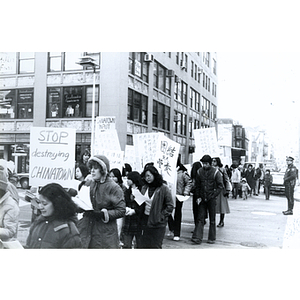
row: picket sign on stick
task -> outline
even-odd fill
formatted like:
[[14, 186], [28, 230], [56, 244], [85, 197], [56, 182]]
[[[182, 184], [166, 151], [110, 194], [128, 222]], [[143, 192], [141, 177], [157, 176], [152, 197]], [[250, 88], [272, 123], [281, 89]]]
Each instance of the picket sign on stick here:
[[72, 186], [72, 183], [75, 176], [75, 152], [76, 130], [73, 128], [62, 128], [40, 127], [30, 127], [30, 152], [29, 175], [29, 184], [32, 186], [43, 186], [49, 183], [58, 183], [64, 187]]

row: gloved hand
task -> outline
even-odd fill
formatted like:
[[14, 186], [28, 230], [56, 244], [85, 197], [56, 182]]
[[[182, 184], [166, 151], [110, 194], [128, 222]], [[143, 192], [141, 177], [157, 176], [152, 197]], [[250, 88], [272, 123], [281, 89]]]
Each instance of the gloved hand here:
[[131, 215], [135, 214], [135, 210], [131, 208], [127, 207], [126, 206], [126, 211], [125, 215], [128, 216], [133, 216]]
[[85, 216], [86, 216], [93, 219], [97, 220], [97, 221], [105, 219], [104, 218], [104, 212], [102, 211], [98, 211], [92, 210], [94, 211], [87, 211], [85, 212]]
[[226, 191], [224, 194], [224, 196], [228, 198], [229, 196], [229, 191]]

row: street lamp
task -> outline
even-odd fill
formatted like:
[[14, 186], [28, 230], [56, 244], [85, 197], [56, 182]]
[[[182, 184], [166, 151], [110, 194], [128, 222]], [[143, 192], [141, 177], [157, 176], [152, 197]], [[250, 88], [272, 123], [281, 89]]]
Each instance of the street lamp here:
[[82, 66], [91, 67], [93, 68], [93, 90], [92, 109], [92, 123], [91, 128], [92, 126], [91, 135], [91, 154], [93, 157], [94, 153], [94, 144], [95, 126], [95, 83], [95, 77], [96, 73], [95, 72], [97, 67], [99, 67], [99, 66], [95, 61], [95, 59], [89, 56], [85, 56], [81, 57], [79, 62], [76, 63]]

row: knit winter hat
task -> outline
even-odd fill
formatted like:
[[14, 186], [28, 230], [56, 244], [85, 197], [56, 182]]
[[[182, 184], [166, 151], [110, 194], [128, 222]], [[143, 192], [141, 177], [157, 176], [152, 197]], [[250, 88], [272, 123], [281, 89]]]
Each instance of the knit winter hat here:
[[5, 191], [7, 190], [8, 182], [6, 174], [6, 171], [4, 167], [0, 165], [0, 190], [4, 190]]
[[212, 164], [212, 160], [211, 156], [207, 155], [204, 155], [200, 160], [202, 163], [207, 162], [211, 165]]
[[94, 161], [98, 163], [103, 169], [104, 172], [107, 173], [108, 173], [110, 169], [110, 165], [109, 161], [106, 156], [102, 155], [95, 155], [89, 159], [89, 162]]

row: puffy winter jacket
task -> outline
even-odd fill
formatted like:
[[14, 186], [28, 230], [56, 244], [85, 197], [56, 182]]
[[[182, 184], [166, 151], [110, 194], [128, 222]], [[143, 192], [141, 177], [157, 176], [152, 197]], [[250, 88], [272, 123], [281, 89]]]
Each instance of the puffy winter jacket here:
[[97, 181], [92, 181], [90, 188], [90, 196], [93, 207], [96, 212], [102, 211], [104, 215], [104, 218], [99, 218], [95, 216], [93, 212], [86, 212], [83, 217], [78, 223], [78, 227], [83, 245], [83, 248], [112, 248], [114, 249], [119, 248], [119, 239], [116, 219], [121, 218], [125, 216], [126, 208], [123, 191], [119, 185], [111, 179], [108, 176], [103, 184]]
[[176, 194], [181, 195], [189, 195], [192, 188], [193, 183], [191, 178], [190, 177], [187, 173], [181, 170], [180, 169], [177, 173], [177, 181], [176, 190]]
[[224, 186], [223, 183], [223, 179], [221, 173], [215, 168], [211, 166], [208, 169], [200, 168], [197, 172], [195, 183], [196, 187], [195, 188], [195, 196], [197, 199], [200, 198], [204, 201], [209, 201], [215, 199], [219, 194], [222, 190]]
[[3, 241], [7, 241], [12, 240], [12, 239], [17, 237], [18, 222], [19, 216], [19, 208], [17, 203], [12, 197], [9, 191], [8, 190], [0, 200], [0, 237]]
[[63, 249], [78, 248], [82, 248], [79, 232], [75, 224], [75, 219], [65, 220], [56, 220], [52, 218], [46, 218], [40, 215], [31, 226], [28, 238], [27, 237], [26, 248], [35, 249]]

